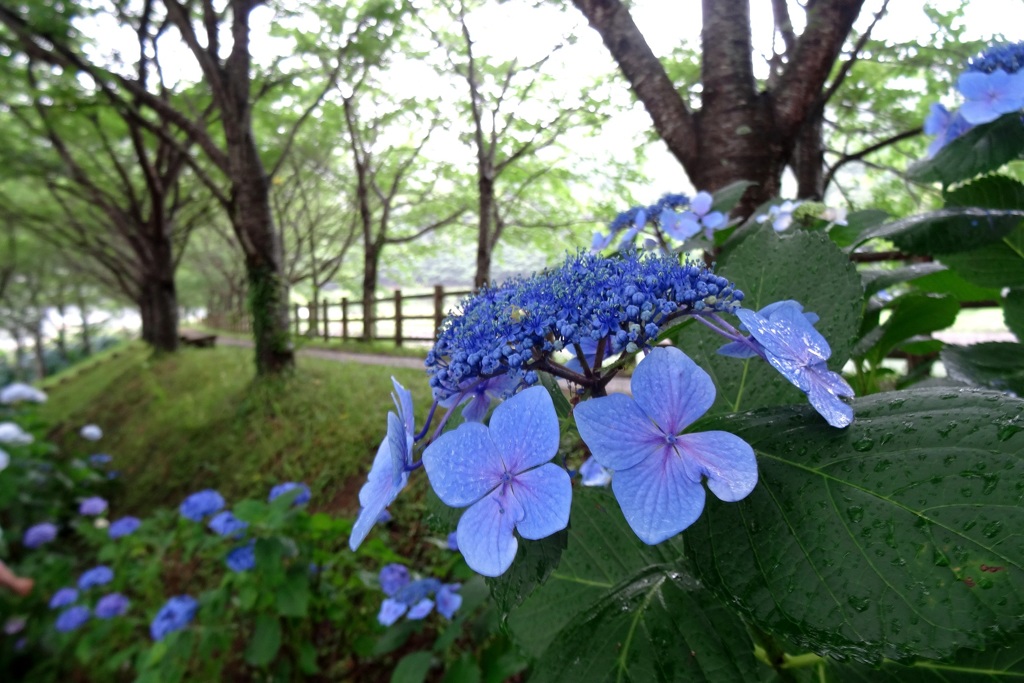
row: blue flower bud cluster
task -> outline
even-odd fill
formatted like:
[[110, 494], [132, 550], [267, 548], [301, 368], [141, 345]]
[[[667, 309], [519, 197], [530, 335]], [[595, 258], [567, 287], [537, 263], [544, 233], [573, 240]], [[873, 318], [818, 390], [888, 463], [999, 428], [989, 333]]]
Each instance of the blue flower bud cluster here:
[[1000, 44], [992, 46], [977, 56], [969, 60], [966, 70], [984, 73], [991, 73], [999, 69], [1011, 74], [1024, 68], [1024, 41], [1016, 43]]
[[551, 353], [590, 340], [605, 339], [633, 354], [656, 336], [661, 325], [684, 314], [702, 312], [732, 312], [744, 296], [728, 280], [693, 262], [680, 263], [677, 257], [631, 252], [612, 257], [585, 254], [569, 255], [563, 265], [527, 278], [510, 280], [497, 287], [486, 289], [462, 302], [461, 311], [447, 318], [426, 361], [435, 397], [442, 400], [464, 389], [466, 381], [508, 373], [526, 384], [536, 383], [535, 367]]

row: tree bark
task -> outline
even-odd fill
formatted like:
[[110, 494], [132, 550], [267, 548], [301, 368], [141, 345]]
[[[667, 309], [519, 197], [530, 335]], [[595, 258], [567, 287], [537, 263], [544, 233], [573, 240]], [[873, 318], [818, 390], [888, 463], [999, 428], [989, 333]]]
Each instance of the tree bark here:
[[375, 328], [376, 324], [375, 295], [377, 283], [380, 254], [380, 247], [375, 243], [371, 242], [364, 248], [364, 263], [362, 285], [362, 299], [363, 327], [361, 340], [367, 342], [373, 341], [376, 337]]
[[494, 174], [490, 164], [483, 163], [479, 166], [478, 179], [478, 202], [479, 218], [475, 277], [474, 278], [474, 289], [480, 290], [489, 284], [494, 242], [492, 236], [493, 229], [492, 222], [495, 199]]

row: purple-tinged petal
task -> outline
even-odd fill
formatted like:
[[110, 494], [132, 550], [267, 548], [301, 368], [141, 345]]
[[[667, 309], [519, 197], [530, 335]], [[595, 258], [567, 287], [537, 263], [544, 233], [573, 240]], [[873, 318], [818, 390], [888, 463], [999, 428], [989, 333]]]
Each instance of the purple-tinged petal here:
[[354, 524], [349, 543], [351, 550], [356, 550], [386, 507], [394, 500], [398, 493], [405, 485], [409, 474], [405, 473], [396, 488], [392, 476], [392, 452], [390, 439], [386, 437], [379, 447], [366, 482], [359, 492], [359, 500], [362, 507]]
[[392, 398], [399, 416], [407, 433], [411, 434], [415, 434], [414, 417], [412, 396], [410, 392], [392, 376], [393, 389]]
[[492, 414], [489, 425], [491, 439], [503, 458], [509, 472], [515, 474], [548, 462], [557, 452], [560, 439], [558, 420], [551, 397], [544, 387], [536, 386], [527, 389], [501, 403]]
[[807, 368], [807, 375], [809, 387], [806, 391], [809, 401], [818, 413], [823, 416], [831, 426], [840, 428], [845, 427], [852, 423], [853, 417], [853, 409], [839, 398], [840, 396], [853, 397], [854, 393], [851, 387], [841, 375], [829, 370], [825, 364], [821, 363]]
[[454, 584], [445, 584], [437, 591], [436, 598], [436, 605], [437, 611], [450, 620], [461, 605], [463, 599], [460, 593], [456, 592], [460, 589], [460, 584], [456, 583]]
[[383, 601], [378, 616], [378, 622], [385, 626], [391, 626], [407, 611], [408, 607], [406, 604], [388, 597]]
[[572, 491], [571, 479], [565, 469], [549, 462], [537, 468], [516, 475], [512, 482], [512, 493], [522, 506], [524, 513], [523, 519], [516, 524], [516, 529], [524, 539], [535, 540], [544, 538], [566, 527], [569, 519]]
[[667, 434], [677, 434], [707, 411], [715, 400], [715, 387], [709, 375], [680, 350], [674, 347], [660, 347], [654, 349], [635, 369], [631, 382], [633, 398], [646, 415], [651, 419]]
[[713, 203], [713, 198], [711, 194], [705, 191], [699, 191], [694, 197], [691, 202], [690, 206], [693, 212], [700, 216], [703, 216], [709, 212]]
[[381, 589], [388, 597], [394, 597], [397, 592], [410, 583], [410, 577], [408, 569], [404, 565], [393, 563], [384, 566], [379, 573], [379, 581]]
[[702, 218], [702, 222], [706, 229], [713, 231], [717, 230], [726, 224], [726, 218], [722, 212], [715, 211], [708, 214]]
[[827, 360], [832, 352], [825, 338], [807, 321], [802, 312], [793, 307], [780, 307], [773, 312], [769, 320], [747, 309], [737, 309], [736, 314], [754, 337], [770, 354], [794, 361], [804, 365]]
[[500, 484], [506, 471], [505, 465], [491, 438], [487, 427], [479, 423], [467, 422], [450, 431], [443, 434], [424, 451], [422, 461], [432, 488], [447, 506], [462, 507], [476, 502]]
[[720, 347], [716, 352], [720, 355], [741, 359], [753, 358], [759, 355], [749, 344], [741, 342], [730, 342]]
[[392, 484], [397, 492], [404, 484], [404, 480], [408, 475], [408, 467], [411, 463], [411, 454], [412, 446], [411, 439], [405, 431], [401, 418], [390, 411], [388, 417], [387, 440], [391, 457], [391, 468]]
[[700, 515], [704, 507], [705, 495], [703, 486], [689, 477], [682, 460], [672, 449], [666, 449], [656, 457], [648, 458], [632, 468], [615, 471], [612, 482], [612, 490], [629, 525], [641, 540], [650, 545], [659, 543], [677, 534], [692, 524]]
[[499, 489], [469, 507], [460, 519], [457, 528], [458, 545], [469, 567], [481, 575], [495, 577], [506, 571], [513, 561], [517, 552], [518, 542], [513, 533], [514, 526], [523, 519], [524, 511], [513, 495], [503, 495]]
[[924, 122], [923, 128], [926, 135], [934, 136], [943, 134], [949, 126], [952, 117], [946, 107], [939, 103], [932, 103], [930, 107], [929, 113]]
[[579, 471], [581, 478], [581, 484], [584, 486], [594, 487], [607, 486], [611, 481], [612, 471], [604, 467], [594, 458], [590, 457], [580, 466]]
[[463, 409], [461, 414], [464, 420], [468, 422], [482, 422], [490, 407], [491, 401], [490, 396], [485, 393], [470, 392], [469, 396], [471, 397]]
[[623, 394], [613, 394], [579, 403], [573, 410], [578, 432], [599, 464], [615, 471], [627, 469], [665, 448], [665, 435], [638, 406], [634, 399]]
[[417, 620], [425, 618], [433, 610], [434, 602], [428, 598], [423, 598], [409, 609], [407, 616], [408, 619]]
[[748, 495], [756, 485], [758, 479], [756, 458], [752, 447], [740, 437], [724, 431], [709, 431], [678, 436], [677, 446], [684, 455], [683, 459], [687, 472], [692, 479], [699, 482], [702, 475], [707, 478], [708, 488], [720, 499], [727, 502], [732, 502], [740, 500]]

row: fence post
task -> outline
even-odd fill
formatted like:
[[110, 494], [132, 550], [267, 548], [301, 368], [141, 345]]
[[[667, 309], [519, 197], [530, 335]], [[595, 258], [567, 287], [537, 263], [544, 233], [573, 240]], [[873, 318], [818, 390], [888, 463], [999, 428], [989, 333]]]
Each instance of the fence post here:
[[435, 339], [439, 332], [444, 318], [444, 290], [443, 285], [435, 285], [433, 297], [434, 315], [434, 333]]
[[294, 324], [294, 333], [297, 337], [300, 333], [299, 328], [299, 321], [300, 323], [299, 314], [299, 304], [295, 303], [297, 304], [293, 304]]
[[349, 323], [349, 315], [348, 308], [349, 302], [347, 297], [344, 297], [341, 302], [342, 312], [342, 337], [343, 341], [348, 341], [349, 335], [348, 329]]
[[328, 302], [325, 298], [322, 302], [323, 336], [324, 341], [329, 341], [329, 322], [328, 313], [329, 309]]
[[395, 312], [395, 342], [397, 347], [401, 347], [403, 342], [402, 327], [402, 294], [400, 289], [394, 289], [395, 297], [394, 302]]

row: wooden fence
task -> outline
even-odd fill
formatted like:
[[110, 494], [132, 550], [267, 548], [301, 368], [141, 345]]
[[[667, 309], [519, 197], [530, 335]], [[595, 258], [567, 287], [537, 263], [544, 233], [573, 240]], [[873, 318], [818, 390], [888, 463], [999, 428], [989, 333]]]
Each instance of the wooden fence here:
[[[393, 290], [393, 296], [375, 299], [375, 320], [374, 339], [393, 340], [398, 347], [408, 342], [429, 344], [434, 341], [436, 334], [449, 310], [463, 297], [470, 294], [470, 290], [447, 290], [438, 284], [430, 293], [406, 294], [400, 289]], [[354, 340], [363, 338], [365, 320], [361, 300], [344, 297], [339, 301], [322, 300], [315, 310], [309, 305], [294, 304], [290, 311], [290, 321], [295, 335], [326, 340]], [[247, 315], [208, 312], [205, 322], [210, 327], [237, 332], [250, 332], [251, 326]]]

